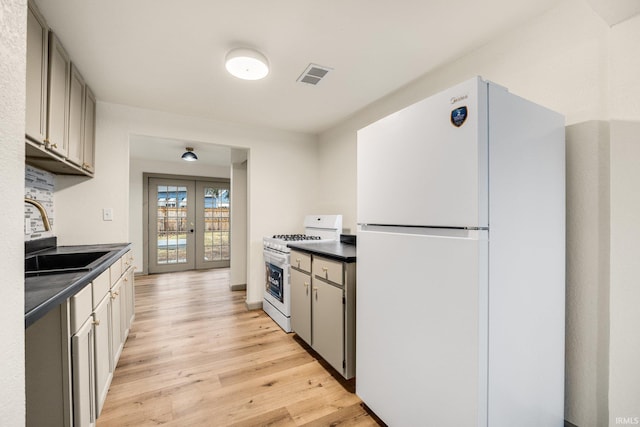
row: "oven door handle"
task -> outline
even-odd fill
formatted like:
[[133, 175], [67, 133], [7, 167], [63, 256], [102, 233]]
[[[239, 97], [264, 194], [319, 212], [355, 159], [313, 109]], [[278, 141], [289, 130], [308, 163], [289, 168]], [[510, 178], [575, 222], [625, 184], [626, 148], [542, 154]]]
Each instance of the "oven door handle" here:
[[264, 257], [265, 261], [281, 268], [284, 268], [288, 266], [287, 257], [288, 256], [284, 255], [280, 256], [266, 251], [264, 251]]

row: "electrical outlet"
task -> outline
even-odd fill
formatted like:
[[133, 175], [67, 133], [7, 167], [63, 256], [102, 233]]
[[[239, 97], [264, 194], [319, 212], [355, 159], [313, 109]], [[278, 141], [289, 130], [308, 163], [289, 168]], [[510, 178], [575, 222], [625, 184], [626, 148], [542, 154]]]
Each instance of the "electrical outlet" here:
[[113, 209], [111, 208], [103, 208], [103, 221], [112, 221], [113, 219]]

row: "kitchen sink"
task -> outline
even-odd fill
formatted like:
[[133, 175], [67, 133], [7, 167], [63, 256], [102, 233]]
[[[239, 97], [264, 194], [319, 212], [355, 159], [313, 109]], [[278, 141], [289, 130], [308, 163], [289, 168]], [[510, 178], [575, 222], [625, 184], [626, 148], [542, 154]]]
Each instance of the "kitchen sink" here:
[[80, 271], [89, 271], [99, 265], [103, 256], [110, 252], [101, 251], [99, 252], [64, 253], [52, 254], [41, 254], [30, 256], [25, 259], [25, 276], [37, 276], [45, 274], [56, 274]]

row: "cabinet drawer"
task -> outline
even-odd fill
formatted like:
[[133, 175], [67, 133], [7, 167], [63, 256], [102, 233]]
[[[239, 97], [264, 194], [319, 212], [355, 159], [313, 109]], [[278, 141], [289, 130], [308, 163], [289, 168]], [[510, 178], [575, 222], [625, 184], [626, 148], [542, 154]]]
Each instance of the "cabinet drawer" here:
[[132, 251], [128, 251], [122, 258], [122, 272], [124, 272], [128, 269], [133, 265], [133, 256]]
[[75, 334], [91, 315], [93, 309], [92, 300], [92, 286], [87, 285], [79, 292], [70, 298], [70, 319], [71, 335]]
[[314, 256], [313, 261], [313, 274], [314, 276], [334, 283], [339, 285], [343, 285], [343, 264], [340, 262], [320, 257]]
[[292, 250], [290, 254], [290, 260], [291, 266], [300, 270], [307, 272], [311, 272], [311, 256], [308, 254]]
[[115, 285], [121, 276], [123, 271], [122, 267], [123, 263], [122, 261], [123, 261], [124, 256], [115, 261], [109, 268], [110, 274], [110, 282], [111, 286]]
[[92, 283], [92, 296], [93, 308], [97, 307], [104, 297], [108, 292], [110, 287], [110, 271], [107, 269], [96, 278]]

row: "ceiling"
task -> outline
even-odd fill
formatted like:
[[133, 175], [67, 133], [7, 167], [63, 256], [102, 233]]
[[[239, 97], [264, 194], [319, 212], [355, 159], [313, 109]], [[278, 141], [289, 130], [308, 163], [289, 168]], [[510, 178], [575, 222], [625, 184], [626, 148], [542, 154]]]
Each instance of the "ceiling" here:
[[[323, 2], [303, 0], [34, 0], [100, 101], [213, 119], [243, 125], [266, 127], [315, 134], [327, 129], [371, 103], [430, 71], [467, 53], [544, 12], [564, 0], [400, 0], [336, 0]], [[257, 48], [269, 58], [272, 72], [262, 81], [242, 81], [227, 74], [223, 65], [225, 53], [236, 46]], [[132, 136], [131, 156], [167, 160], [177, 159], [186, 145], [195, 145], [184, 141]], [[610, 27], [640, 13], [640, 0], [566, 0], [578, 3], [585, 1]], [[195, 148], [203, 161], [216, 165], [229, 165], [231, 149], [210, 144], [196, 144]], [[310, 63], [333, 68], [317, 86], [295, 82]]]
[[[339, 0], [321, 2], [308, 0], [36, 0], [37, 5], [100, 101], [115, 103], [235, 123], [309, 133], [319, 133], [378, 99], [437, 67], [470, 51], [552, 7], [561, 0], [401, 0]], [[225, 53], [238, 46], [257, 48], [270, 59], [271, 73], [262, 81], [242, 81], [227, 74], [223, 64]], [[295, 82], [310, 63], [333, 68], [317, 86]]]
[[599, 14], [602, 18], [609, 26], [613, 26], [626, 20], [640, 13], [640, 1], [636, 0], [587, 0], [595, 12]]

